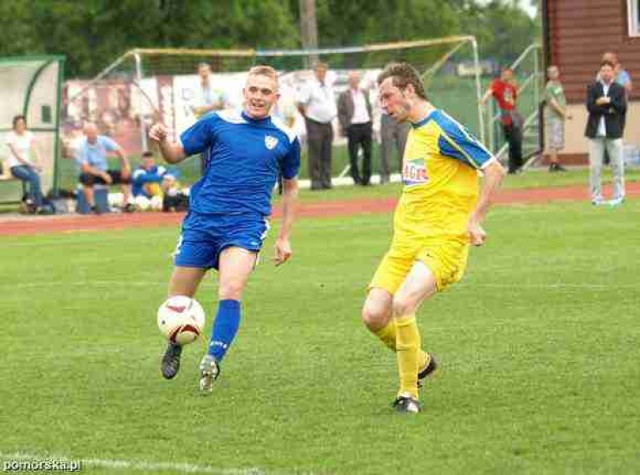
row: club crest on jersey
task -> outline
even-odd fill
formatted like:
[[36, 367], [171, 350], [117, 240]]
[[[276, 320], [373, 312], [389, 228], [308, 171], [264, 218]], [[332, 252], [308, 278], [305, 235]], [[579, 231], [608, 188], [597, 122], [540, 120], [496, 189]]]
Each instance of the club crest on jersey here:
[[278, 139], [274, 136], [266, 135], [265, 138], [265, 145], [268, 150], [272, 150], [276, 147], [278, 143]]
[[404, 185], [408, 186], [424, 184], [429, 181], [425, 161], [422, 157], [417, 159], [407, 160], [403, 168], [403, 179]]

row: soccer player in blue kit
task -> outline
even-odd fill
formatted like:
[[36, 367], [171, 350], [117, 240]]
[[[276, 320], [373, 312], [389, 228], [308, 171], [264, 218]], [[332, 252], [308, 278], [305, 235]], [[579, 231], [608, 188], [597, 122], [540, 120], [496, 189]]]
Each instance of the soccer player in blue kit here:
[[[182, 134], [177, 142], [169, 141], [166, 127], [162, 123], [151, 126], [149, 137], [158, 144], [163, 157], [167, 162], [176, 163], [191, 155], [202, 153], [205, 165], [202, 178], [192, 187], [190, 194], [190, 210], [183, 222], [181, 235], [174, 257], [174, 268], [168, 291], [169, 296], [181, 295], [192, 297], [208, 269], [218, 269], [219, 301], [208, 350], [200, 364], [200, 390], [209, 392], [220, 373], [220, 365], [239, 328], [242, 296], [268, 230], [272, 193], [279, 174], [283, 176], [282, 218], [280, 231], [275, 244], [275, 264], [280, 265], [291, 257], [290, 235], [298, 190], [297, 177], [300, 165], [300, 144], [296, 135], [270, 114], [279, 97], [276, 71], [268, 66], [256, 66], [249, 70], [243, 93], [243, 112], [229, 110], [212, 112], [204, 116]], [[169, 344], [162, 359], [161, 370], [165, 379], [172, 379], [179, 370], [182, 347]]]

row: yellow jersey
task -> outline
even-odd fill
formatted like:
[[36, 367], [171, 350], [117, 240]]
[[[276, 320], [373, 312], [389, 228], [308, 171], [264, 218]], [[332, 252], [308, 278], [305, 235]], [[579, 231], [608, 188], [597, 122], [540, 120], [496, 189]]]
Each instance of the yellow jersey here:
[[476, 204], [479, 191], [479, 171], [495, 159], [487, 149], [459, 123], [441, 110], [435, 109], [424, 119], [413, 125], [409, 133], [403, 157], [402, 175], [404, 186], [402, 195], [396, 209], [394, 220], [396, 238], [426, 238], [453, 237], [468, 240], [467, 227], [469, 217]]

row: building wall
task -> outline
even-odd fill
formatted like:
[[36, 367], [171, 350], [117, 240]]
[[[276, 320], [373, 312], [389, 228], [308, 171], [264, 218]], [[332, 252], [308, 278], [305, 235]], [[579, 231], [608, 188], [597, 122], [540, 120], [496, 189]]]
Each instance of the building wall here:
[[545, 29], [545, 56], [550, 64], [559, 66], [572, 120], [567, 121], [565, 131], [565, 148], [562, 154], [566, 163], [585, 163], [589, 144], [584, 136], [587, 114], [584, 104], [587, 85], [594, 79], [604, 52], [611, 51], [616, 53], [622, 65], [631, 75], [634, 86], [629, 107], [624, 139], [624, 143], [640, 148], [640, 37], [629, 37], [628, 31], [627, 0], [543, 0], [543, 12], [547, 12], [544, 21]]
[[616, 52], [623, 67], [629, 71], [636, 83], [632, 98], [640, 101], [640, 37], [628, 37], [627, 0], [545, 0], [547, 16], [546, 21], [547, 33], [546, 56], [552, 64], [557, 64], [560, 68], [567, 97], [570, 102], [579, 102], [583, 101], [587, 83], [594, 79], [603, 53], [607, 51]]

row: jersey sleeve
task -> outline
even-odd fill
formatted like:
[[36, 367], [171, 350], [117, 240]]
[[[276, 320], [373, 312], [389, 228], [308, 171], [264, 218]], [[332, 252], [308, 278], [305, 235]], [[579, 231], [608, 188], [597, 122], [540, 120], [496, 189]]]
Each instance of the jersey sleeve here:
[[482, 169], [491, 162], [494, 158], [492, 154], [472, 135], [461, 125], [454, 120], [450, 119], [441, 124], [441, 134], [438, 140], [438, 145], [441, 154], [462, 162], [476, 169]]
[[213, 143], [213, 131], [218, 118], [217, 112], [205, 116], [197, 121], [180, 135], [180, 142], [186, 155], [188, 156], [203, 152]]
[[283, 178], [289, 180], [294, 178], [298, 175], [300, 167], [300, 149], [301, 151], [300, 143], [298, 137], [295, 137], [289, 148], [288, 153], [284, 156], [281, 167], [281, 170]]

